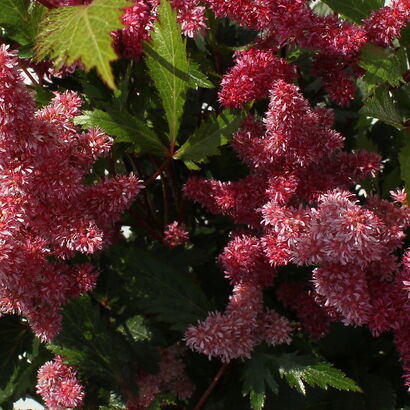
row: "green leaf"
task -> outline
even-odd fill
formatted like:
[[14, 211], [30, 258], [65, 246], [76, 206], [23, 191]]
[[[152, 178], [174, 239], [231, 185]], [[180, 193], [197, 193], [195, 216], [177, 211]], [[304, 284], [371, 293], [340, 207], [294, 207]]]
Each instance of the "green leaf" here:
[[325, 362], [319, 362], [313, 358], [302, 356], [297, 356], [294, 354], [284, 354], [280, 356], [275, 356], [273, 360], [275, 361], [278, 367], [279, 374], [287, 381], [289, 385], [301, 393], [305, 395], [306, 393], [305, 383], [311, 386], [317, 386], [326, 390], [329, 386], [341, 390], [360, 392], [362, 391], [353, 380], [347, 377], [341, 370], [334, 368], [332, 364]]
[[8, 376], [8, 382], [4, 388], [0, 388], [0, 404], [12, 403], [21, 398], [33, 393], [33, 387], [35, 386], [38, 367], [45, 361], [39, 353], [40, 347], [40, 342], [38, 338], [33, 338], [32, 344], [16, 363], [12, 372], [6, 375]]
[[399, 129], [403, 128], [403, 119], [400, 113], [398, 108], [389, 92], [388, 88], [385, 86], [381, 86], [375, 90], [374, 95], [364, 101], [364, 106], [361, 108], [360, 113], [366, 116], [374, 118], [379, 119], [386, 123], [394, 126]]
[[0, 388], [2, 388], [8, 381], [13, 371], [13, 369], [17, 364], [19, 360], [18, 357], [28, 351], [32, 345], [33, 335], [28, 326], [18, 318], [15, 316], [4, 316], [0, 318], [0, 338], [1, 342], [0, 357]]
[[318, 0], [318, 1], [313, 3], [313, 7], [312, 5], [311, 7], [314, 13], [322, 17], [329, 16], [327, 15], [333, 14], [333, 10], [323, 1], [322, 0]]
[[233, 133], [237, 130], [243, 118], [243, 113], [237, 114], [233, 114], [228, 110], [224, 110], [217, 116], [213, 113], [209, 119], [202, 123], [199, 129], [192, 135], [188, 139], [177, 152], [175, 158], [187, 161], [203, 162], [210, 156], [215, 155], [219, 155], [218, 147], [222, 146], [228, 143], [231, 138]]
[[359, 65], [367, 71], [367, 73], [364, 78], [364, 81], [369, 84], [375, 85], [386, 82], [393, 87], [399, 86], [403, 82], [402, 73], [406, 71], [407, 63], [405, 52], [402, 48], [397, 54], [390, 49], [379, 47], [373, 44], [368, 44], [361, 48], [361, 53]]
[[[120, 327], [120, 331], [123, 333], [129, 333], [134, 341], [143, 341], [151, 339], [151, 334], [145, 325], [143, 316], [137, 315], [128, 319], [125, 324]], [[125, 332], [123, 329], [126, 329]]]
[[138, 249], [130, 249], [127, 262], [130, 264], [129, 269], [136, 271], [134, 287], [136, 292], [143, 290], [139, 304], [144, 311], [157, 315], [158, 320], [171, 324], [171, 329], [180, 331], [184, 331], [190, 325], [207, 316], [208, 312], [214, 310], [214, 306], [207, 298], [199, 286], [193, 279], [192, 274], [184, 274], [179, 270], [173, 268], [168, 261], [162, 260], [160, 257]]
[[73, 301], [64, 308], [63, 317], [63, 329], [59, 334], [47, 348], [55, 354], [59, 354], [65, 357], [68, 362], [73, 365], [78, 366], [85, 370], [91, 375], [99, 375], [104, 376], [111, 368], [110, 366], [112, 349], [109, 334], [103, 319], [97, 307], [93, 305], [89, 297], [85, 296]]
[[134, 376], [134, 368], [128, 364], [135, 362], [147, 367], [152, 367], [157, 358], [152, 349], [144, 343], [139, 343], [127, 340], [121, 332], [115, 331], [102, 314], [98, 306], [87, 296], [82, 296], [64, 307], [62, 330], [48, 347], [54, 354], [62, 355], [68, 363], [76, 366], [88, 375], [112, 384], [113, 380], [117, 385], [125, 384], [130, 389], [135, 389]]
[[188, 71], [189, 79], [189, 87], [192, 88], [197, 89], [201, 87], [202, 88], [214, 88], [214, 85], [210, 82], [205, 74], [201, 71], [199, 66], [200, 65], [195, 62], [191, 61], [189, 63], [189, 73]]
[[144, 49], [147, 56], [146, 59], [150, 74], [154, 82], [162, 101], [169, 127], [169, 138], [172, 144], [176, 143], [185, 101], [185, 97], [189, 82], [189, 65], [186, 53], [186, 41], [182, 39], [180, 27], [177, 22], [176, 13], [172, 8], [168, 1], [162, 0], [158, 9], [159, 19], [155, 24], [151, 35], [151, 39], [150, 43], [145, 43]]
[[33, 43], [38, 30], [38, 25], [43, 15], [47, 9], [39, 3], [28, 0], [0, 0], [0, 26], [5, 28], [8, 36], [22, 45], [29, 45]]
[[362, 19], [363, 19], [369, 16], [373, 10], [379, 9], [384, 6], [384, 0], [321, 0], [325, 3], [333, 10], [338, 13], [347, 18], [357, 23], [361, 23]]
[[243, 396], [249, 395], [251, 406], [253, 410], [261, 410], [264, 406], [266, 394], [266, 384], [274, 393], [278, 393], [278, 385], [272, 374], [273, 371], [272, 366], [272, 356], [270, 355], [255, 353], [246, 363], [244, 372], [243, 373], [243, 383], [242, 392]]
[[113, 48], [111, 32], [122, 28], [121, 16], [124, 8], [130, 5], [129, 0], [95, 0], [87, 5], [64, 7], [59, 7], [49, 12], [42, 21], [36, 45], [36, 55], [38, 62], [48, 56], [55, 61], [56, 66], [60, 67], [64, 64], [71, 65], [79, 59], [87, 71], [95, 67], [97, 71], [110, 88], [115, 89], [114, 79], [110, 64], [117, 56]]
[[93, 111], [84, 111], [83, 114], [75, 119], [76, 124], [88, 127], [97, 127], [102, 129], [109, 135], [115, 137], [115, 142], [125, 142], [130, 143], [139, 148], [142, 153], [152, 153], [161, 156], [165, 156], [166, 148], [156, 136], [153, 130], [147, 127], [145, 123], [135, 118], [127, 112], [112, 108], [107, 112], [97, 109]]

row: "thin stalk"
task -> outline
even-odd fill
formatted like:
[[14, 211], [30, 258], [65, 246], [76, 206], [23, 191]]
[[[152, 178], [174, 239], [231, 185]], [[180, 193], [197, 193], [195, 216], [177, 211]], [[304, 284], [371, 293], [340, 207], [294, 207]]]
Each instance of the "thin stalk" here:
[[18, 64], [20, 68], [27, 76], [33, 84], [34, 85], [40, 86], [39, 82], [37, 81], [29, 71], [24, 63], [20, 60], [18, 60]]
[[228, 366], [228, 363], [224, 363], [221, 367], [218, 372], [215, 376], [205, 392], [204, 393], [194, 408], [194, 410], [200, 410], [203, 406], [211, 393], [222, 376], [226, 370]]
[[138, 224], [147, 231], [147, 232], [152, 238], [162, 243], [163, 239], [162, 235], [157, 232], [153, 229], [151, 225], [142, 218], [131, 208], [130, 212], [132, 216], [133, 216], [136, 223]]
[[156, 179], [163, 171], [167, 166], [170, 161], [172, 160], [172, 156], [168, 157], [165, 160], [155, 172], [152, 176], [148, 178], [148, 179], [144, 184], [145, 187], [148, 187], [151, 183], [155, 181]]

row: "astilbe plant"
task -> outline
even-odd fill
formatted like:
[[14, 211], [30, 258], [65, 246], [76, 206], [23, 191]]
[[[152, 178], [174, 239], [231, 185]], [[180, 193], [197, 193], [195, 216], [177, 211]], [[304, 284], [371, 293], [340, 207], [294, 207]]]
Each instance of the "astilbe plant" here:
[[[410, 390], [410, 249], [406, 231], [410, 225], [407, 191], [398, 186], [410, 183], [408, 160], [408, 44], [409, 0], [378, 2], [340, 5], [333, 1], [283, 0], [32, 0], [17, 5], [18, 17], [1, 12], [10, 0], [0, 0], [0, 27], [5, 38], [0, 47], [0, 315], [18, 315], [17, 358], [0, 366], [0, 404], [25, 394], [37, 395], [50, 410], [82, 408], [152, 409], [175, 405], [179, 408], [224, 408], [249, 408], [239, 397], [236, 371], [241, 371], [242, 396], [250, 395], [252, 409], [260, 410], [269, 398], [276, 407], [296, 408], [301, 402], [287, 393], [281, 397], [282, 379], [304, 395], [307, 385], [357, 391], [361, 388], [324, 360], [335, 360], [347, 372], [356, 375], [364, 391], [363, 409], [374, 409], [368, 380], [389, 384], [375, 369], [380, 366], [401, 381], [393, 380], [400, 406], [409, 404], [401, 385]], [[352, 360], [331, 338], [336, 331], [347, 341], [353, 327], [368, 345]], [[352, 396], [325, 392], [321, 397], [307, 394], [306, 405], [323, 409], [347, 404]], [[26, 322], [54, 357], [33, 339], [32, 345], [18, 345], [27, 335]], [[25, 31], [15, 25], [21, 15], [30, 23]], [[37, 386], [27, 387], [27, 374], [37, 377]], [[71, 23], [80, 17], [89, 23], [86, 28]], [[279, 397], [277, 402], [265, 391], [268, 386]], [[52, 38], [61, 28], [67, 39]], [[10, 372], [4, 385], [2, 366]], [[98, 41], [84, 42], [85, 33]], [[215, 386], [223, 377], [227, 388]], [[78, 42], [75, 58], [70, 46]], [[107, 22], [107, 32], [97, 31]]]
[[140, 190], [141, 185], [135, 176], [119, 176], [115, 178], [102, 180], [93, 185], [86, 186], [82, 181], [95, 160], [107, 153], [112, 143], [109, 137], [97, 129], [82, 133], [73, 125], [72, 119], [80, 114], [81, 99], [75, 93], [69, 92], [55, 95], [49, 106], [37, 111], [32, 97], [28, 92], [16, 67], [18, 57], [4, 45], [0, 48], [0, 85], [1, 113], [0, 117], [1, 153], [1, 191], [2, 213], [1, 251], [2, 264], [0, 282], [0, 313], [16, 313], [26, 316], [36, 335], [49, 342], [59, 331], [61, 322], [60, 307], [69, 300], [93, 289], [98, 273], [90, 264], [68, 265], [65, 261], [77, 252], [90, 254], [100, 250], [110, 242], [115, 233], [115, 223]]
[[81, 406], [84, 393], [83, 388], [79, 383], [76, 376], [76, 372], [73, 367], [63, 363], [63, 359], [61, 356], [57, 356], [53, 362], [47, 362], [39, 369], [38, 376], [37, 392], [43, 397], [48, 409], [53, 410], [57, 410], [62, 408], [67, 409], [73, 409]]

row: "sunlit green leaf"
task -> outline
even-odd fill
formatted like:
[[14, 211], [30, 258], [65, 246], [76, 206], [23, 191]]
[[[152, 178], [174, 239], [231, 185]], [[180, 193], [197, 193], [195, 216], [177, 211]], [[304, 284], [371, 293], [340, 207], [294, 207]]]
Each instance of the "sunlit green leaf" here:
[[107, 85], [114, 89], [115, 87], [114, 79], [110, 64], [117, 56], [113, 48], [112, 32], [123, 27], [120, 17], [124, 8], [130, 5], [129, 0], [95, 0], [89, 4], [79, 6], [59, 7], [50, 11], [42, 22], [36, 44], [36, 54], [38, 61], [42, 60], [48, 56], [55, 62], [56, 66], [60, 67], [64, 64], [70, 65], [77, 61], [81, 61], [86, 70], [95, 68]]
[[333, 10], [338, 13], [347, 18], [357, 23], [361, 23], [362, 19], [363, 19], [369, 16], [373, 10], [379, 9], [384, 6], [384, 0], [321, 0], [325, 3]]
[[186, 92], [189, 84], [189, 64], [186, 53], [186, 41], [182, 39], [181, 31], [176, 18], [176, 13], [172, 8], [168, 1], [162, 1], [158, 9], [159, 17], [154, 26], [151, 36], [151, 41], [145, 44], [146, 61], [151, 75], [161, 99], [168, 123], [169, 129], [169, 139], [173, 145], [177, 140], [181, 117], [183, 113]]

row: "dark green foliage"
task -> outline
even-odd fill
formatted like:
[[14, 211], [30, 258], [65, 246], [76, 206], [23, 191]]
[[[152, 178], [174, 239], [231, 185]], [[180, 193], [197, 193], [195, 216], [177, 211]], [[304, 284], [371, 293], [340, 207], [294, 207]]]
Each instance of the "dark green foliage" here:
[[156, 255], [135, 248], [131, 249], [126, 259], [126, 269], [134, 272], [134, 277], [130, 283], [131, 289], [139, 299], [138, 304], [145, 312], [155, 314], [158, 320], [163, 321], [171, 325], [171, 329], [183, 331], [191, 324], [196, 323], [199, 319], [203, 319], [214, 307], [202, 291], [200, 287], [195, 281], [193, 274], [180, 269], [174, 268], [168, 261], [162, 260], [160, 256]]
[[6, 30], [8, 36], [19, 43], [24, 46], [24, 52], [30, 57], [32, 47], [39, 28], [38, 27], [40, 21], [46, 10], [41, 4], [27, 0], [0, 0], [0, 26]]
[[259, 410], [264, 407], [267, 387], [275, 394], [279, 394], [279, 385], [276, 379], [279, 376], [286, 381], [289, 385], [301, 394], [306, 395], [306, 384], [313, 387], [317, 386], [326, 390], [329, 386], [339, 390], [361, 391], [354, 381], [350, 379], [341, 371], [335, 368], [329, 363], [325, 362], [306, 356], [299, 356], [293, 353], [280, 354], [262, 353], [255, 353], [250, 360], [245, 363], [243, 393], [245, 395], [249, 395], [252, 409]]

